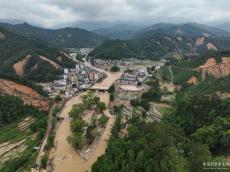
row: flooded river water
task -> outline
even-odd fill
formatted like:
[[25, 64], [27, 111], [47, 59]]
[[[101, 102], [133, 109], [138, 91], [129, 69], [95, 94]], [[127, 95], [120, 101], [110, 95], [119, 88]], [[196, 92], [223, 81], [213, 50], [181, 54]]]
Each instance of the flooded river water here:
[[[86, 172], [86, 171], [90, 172], [92, 164], [96, 161], [98, 157], [105, 153], [105, 150], [107, 146], [107, 142], [111, 133], [111, 130], [115, 120], [115, 117], [110, 115], [109, 111], [107, 110], [104, 112], [109, 118], [106, 128], [100, 140], [95, 149], [95, 150], [91, 156], [88, 160], [85, 160], [79, 156], [79, 155], [72, 146], [68, 143], [67, 138], [67, 137], [71, 135], [70, 124], [70, 119], [68, 114], [71, 110], [73, 105], [81, 102], [81, 95], [86, 93], [83, 93], [74, 97], [73, 97], [67, 101], [60, 114], [60, 116], [64, 118], [64, 119], [59, 125], [57, 129], [56, 134], [55, 140], [56, 146], [51, 152], [50, 154], [50, 158], [54, 158], [53, 164], [55, 172]], [[99, 92], [98, 95], [101, 99], [101, 100], [107, 104], [109, 103], [109, 93], [107, 92]], [[108, 83], [110, 86], [112, 81], [113, 82], [121, 76], [117, 74], [113, 75], [108, 76], [113, 78], [107, 78], [105, 81], [105, 87]], [[101, 84], [97, 85], [101, 87]]]

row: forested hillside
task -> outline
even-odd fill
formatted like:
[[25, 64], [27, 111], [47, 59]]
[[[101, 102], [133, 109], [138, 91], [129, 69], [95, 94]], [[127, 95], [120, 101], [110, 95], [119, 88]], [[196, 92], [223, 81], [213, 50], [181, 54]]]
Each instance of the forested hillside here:
[[45, 134], [47, 122], [47, 115], [44, 111], [40, 111], [33, 107], [28, 105], [24, 105], [23, 101], [19, 97], [13, 96], [0, 96], [0, 138], [1, 150], [0, 163], [0, 171], [4, 172], [19, 171], [27, 171], [31, 165], [35, 160], [36, 154], [35, 147], [39, 146]]
[[206, 54], [207, 52], [216, 51], [221, 51], [230, 47], [230, 33], [226, 32], [222, 30], [198, 24], [187, 23], [187, 24], [178, 25], [162, 24], [157, 24], [147, 28], [141, 31], [132, 39], [124, 41], [125, 40], [118, 40], [108, 41], [104, 42], [101, 46], [97, 47], [90, 55], [95, 58], [110, 59], [135, 58], [148, 58], [152, 59], [167, 58], [171, 58], [180, 59], [184, 57], [197, 56]]
[[0, 26], [5, 28], [11, 31], [22, 35], [26, 37], [35, 38], [40, 39], [44, 41], [55, 45], [60, 47], [77, 48], [88, 48], [97, 46], [101, 44], [104, 39], [103, 37], [98, 35], [94, 33], [83, 29], [75, 28], [71, 28], [51, 29], [46, 29], [33, 26], [26, 23], [22, 24], [14, 25], [4, 23], [0, 23]]
[[[146, 122], [145, 115], [134, 115], [132, 119], [128, 121], [128, 134], [124, 138], [120, 135], [123, 123], [121, 123], [122, 116], [122, 112], [116, 112], [117, 118], [110, 138], [108, 147], [105, 154], [98, 158], [97, 162], [92, 167], [92, 172], [117, 171], [139, 171], [160, 172], [164, 171], [191, 172], [201, 172], [207, 167], [207, 163], [212, 162], [221, 163], [222, 169], [229, 170], [223, 157], [230, 155], [230, 106], [230, 99], [217, 96], [216, 91], [230, 93], [229, 77], [217, 78], [207, 78], [196, 85], [186, 85], [182, 86], [182, 90], [176, 93], [176, 96], [172, 103], [175, 109], [165, 113], [160, 122]], [[160, 94], [163, 94], [164, 90], [159, 90], [159, 84], [156, 78], [152, 76], [151, 89], [143, 94], [140, 99], [130, 101], [134, 107], [141, 106], [147, 111], [149, 110], [149, 103], [153, 101], [159, 101]], [[180, 66], [181, 64], [174, 63], [175, 66]], [[186, 66], [191, 66], [189, 61]], [[184, 70], [179, 73], [183, 75]]]
[[108, 28], [100, 28], [93, 31], [95, 33], [99, 35], [100, 35], [113, 39], [119, 39], [124, 40], [133, 38], [143, 27], [144, 26], [130, 25], [121, 24]]
[[19, 76], [30, 80], [39, 81], [49, 81], [57, 78], [57, 75], [61, 73], [63, 67], [69, 67], [73, 66], [73, 62], [63, 53], [56, 47], [34, 38], [27, 38], [9, 31], [3, 28], [0, 28], [0, 35], [2, 35], [0, 39], [0, 59], [1, 63], [0, 66], [0, 73], [2, 77], [11, 78], [9, 79], [16, 78], [13, 76]]
[[118, 137], [118, 133], [121, 127], [118, 115], [114, 128], [114, 132], [110, 139], [108, 147], [105, 154], [99, 158], [97, 162], [92, 166], [92, 171], [96, 172], [103, 171], [125, 171], [129, 170], [134, 171], [173, 171], [188, 172], [201, 171], [204, 167], [202, 162], [223, 162], [223, 160], [217, 156], [222, 155], [227, 155], [230, 153], [229, 144], [230, 142], [229, 137], [230, 121], [229, 116], [230, 110], [228, 105], [230, 100], [221, 100], [217, 98], [201, 95], [193, 95], [188, 97], [185, 93], [177, 96], [175, 103], [175, 111], [165, 116], [161, 122], [157, 123], [158, 122], [147, 123], [143, 121], [138, 117], [134, 118], [129, 122], [130, 124], [128, 137], [122, 138]]

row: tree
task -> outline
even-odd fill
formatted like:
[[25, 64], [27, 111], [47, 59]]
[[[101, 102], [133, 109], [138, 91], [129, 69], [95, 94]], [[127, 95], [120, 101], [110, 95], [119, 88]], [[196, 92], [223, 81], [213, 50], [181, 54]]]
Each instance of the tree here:
[[97, 104], [100, 102], [100, 97], [96, 96], [93, 98], [94, 103]]
[[108, 92], [110, 93], [114, 93], [115, 91], [115, 86], [116, 85], [112, 84], [109, 89]]
[[58, 102], [62, 100], [61, 96], [60, 95], [56, 95], [55, 97], [55, 101]]
[[46, 154], [42, 156], [44, 157], [41, 158], [41, 167], [44, 169], [46, 169], [47, 164], [48, 160], [48, 154], [44, 153]]
[[71, 128], [72, 132], [77, 133], [82, 133], [83, 131], [84, 126], [85, 128], [85, 122], [81, 119], [75, 119], [71, 121]]
[[107, 109], [105, 108], [107, 108], [105, 103], [103, 102], [99, 102], [97, 106], [100, 112], [104, 112], [103, 111]]
[[108, 121], [108, 117], [103, 114], [98, 120], [100, 126], [105, 127]]
[[85, 107], [87, 108], [91, 108], [94, 104], [94, 100], [93, 93], [90, 92], [86, 95], [82, 96], [82, 101]]
[[73, 145], [76, 150], [84, 148], [83, 147], [84, 143], [84, 139], [82, 135], [83, 134], [76, 133], [74, 134], [68, 138], [69, 142]]
[[99, 134], [99, 133], [96, 128], [93, 128], [93, 129], [89, 127], [88, 128], [86, 134], [86, 141], [88, 144], [92, 144], [92, 143], [94, 140]]
[[114, 96], [115, 98], [114, 94], [115, 93], [110, 93], [110, 101], [114, 101]]
[[110, 70], [112, 72], [116, 72], [120, 71], [120, 68], [117, 66], [112, 66]]
[[143, 84], [140, 82], [138, 82], [137, 85], [139, 87]]
[[132, 99], [134, 100], [130, 100], [130, 104], [135, 107], [140, 105], [139, 99]]
[[204, 167], [203, 164], [207, 162], [210, 162], [211, 160], [211, 153], [209, 151], [207, 146], [205, 145], [199, 144], [195, 144], [193, 143], [191, 147], [191, 151], [189, 155], [189, 171], [192, 172], [196, 171], [197, 172], [203, 172], [204, 169], [202, 168]]
[[142, 94], [141, 99], [145, 99], [149, 101], [160, 101], [161, 97], [161, 93], [159, 89], [157, 89], [151, 88], [151, 89], [146, 92], [145, 92]]
[[80, 118], [82, 113], [83, 113], [84, 110], [83, 105], [84, 104], [77, 104], [79, 105], [74, 105], [72, 109], [69, 113], [70, 116], [76, 119], [76, 118]]

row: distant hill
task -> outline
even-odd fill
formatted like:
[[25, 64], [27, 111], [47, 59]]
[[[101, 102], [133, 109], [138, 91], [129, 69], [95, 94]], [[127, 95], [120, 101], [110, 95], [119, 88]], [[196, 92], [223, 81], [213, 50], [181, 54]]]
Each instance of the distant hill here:
[[39, 82], [45, 82], [50, 81], [57, 78], [62, 72], [62, 68], [69, 66], [69, 67], [74, 65], [73, 61], [69, 59], [69, 57], [63, 52], [62, 52], [57, 48], [43, 41], [33, 38], [27, 38], [23, 36], [17, 34], [0, 27], [0, 77], [9, 78], [23, 78]]
[[100, 35], [113, 39], [123, 39], [123, 40], [132, 38], [135, 35], [142, 29], [143, 29], [143, 26], [131, 25], [119, 24], [121, 25], [117, 25], [112, 27], [106, 28], [102, 28], [94, 30], [93, 32], [99, 35]]
[[26, 37], [30, 37], [37, 38], [60, 47], [77, 48], [86, 48], [94, 47], [99, 45], [103, 42], [105, 38], [94, 33], [83, 29], [76, 28], [72, 28], [52, 29], [47, 29], [36, 27], [26, 23], [13, 25], [11, 24], [4, 23], [0, 23], [0, 27], [3, 27], [11, 31], [22, 35]]
[[162, 23], [160, 23], [144, 29], [137, 34], [137, 37], [141, 37], [140, 38], [153, 36], [160, 33], [162, 34], [166, 34], [174, 36], [179, 36], [196, 37], [204, 35], [204, 36], [209, 37], [228, 36], [229, 36], [229, 33], [225, 31], [218, 28], [212, 27], [206, 25], [195, 23], [188, 23], [176, 25], [174, 24]]
[[160, 23], [147, 28], [143, 29], [136, 34], [133, 39], [127, 40], [112, 40], [104, 42], [101, 46], [97, 47], [90, 55], [95, 58], [114, 58], [118, 59], [127, 58], [152, 58], [156, 59], [163, 58], [173, 58], [180, 59], [184, 57], [197, 56], [204, 54], [210, 51], [215, 51], [222, 50], [226, 49], [230, 47], [230, 34], [227, 32], [220, 29], [207, 26], [195, 23], [188, 23], [177, 25]]
[[230, 32], [230, 23], [226, 23], [218, 25], [216, 27], [224, 30]]
[[25, 23], [25, 21], [17, 19], [1, 19], [0, 17], [0, 23], [4, 23], [15, 24], [20, 24]]

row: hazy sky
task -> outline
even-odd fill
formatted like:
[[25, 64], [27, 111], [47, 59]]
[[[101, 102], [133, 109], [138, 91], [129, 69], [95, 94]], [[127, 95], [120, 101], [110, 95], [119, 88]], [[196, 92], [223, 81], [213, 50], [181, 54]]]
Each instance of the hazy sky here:
[[230, 0], [0, 0], [0, 19], [18, 19], [22, 20], [45, 27], [61, 27], [68, 26], [82, 22], [106, 22], [139, 23], [150, 25], [159, 22], [174, 22], [178, 23], [183, 22], [196, 22], [209, 24], [213, 24], [230, 22]]

